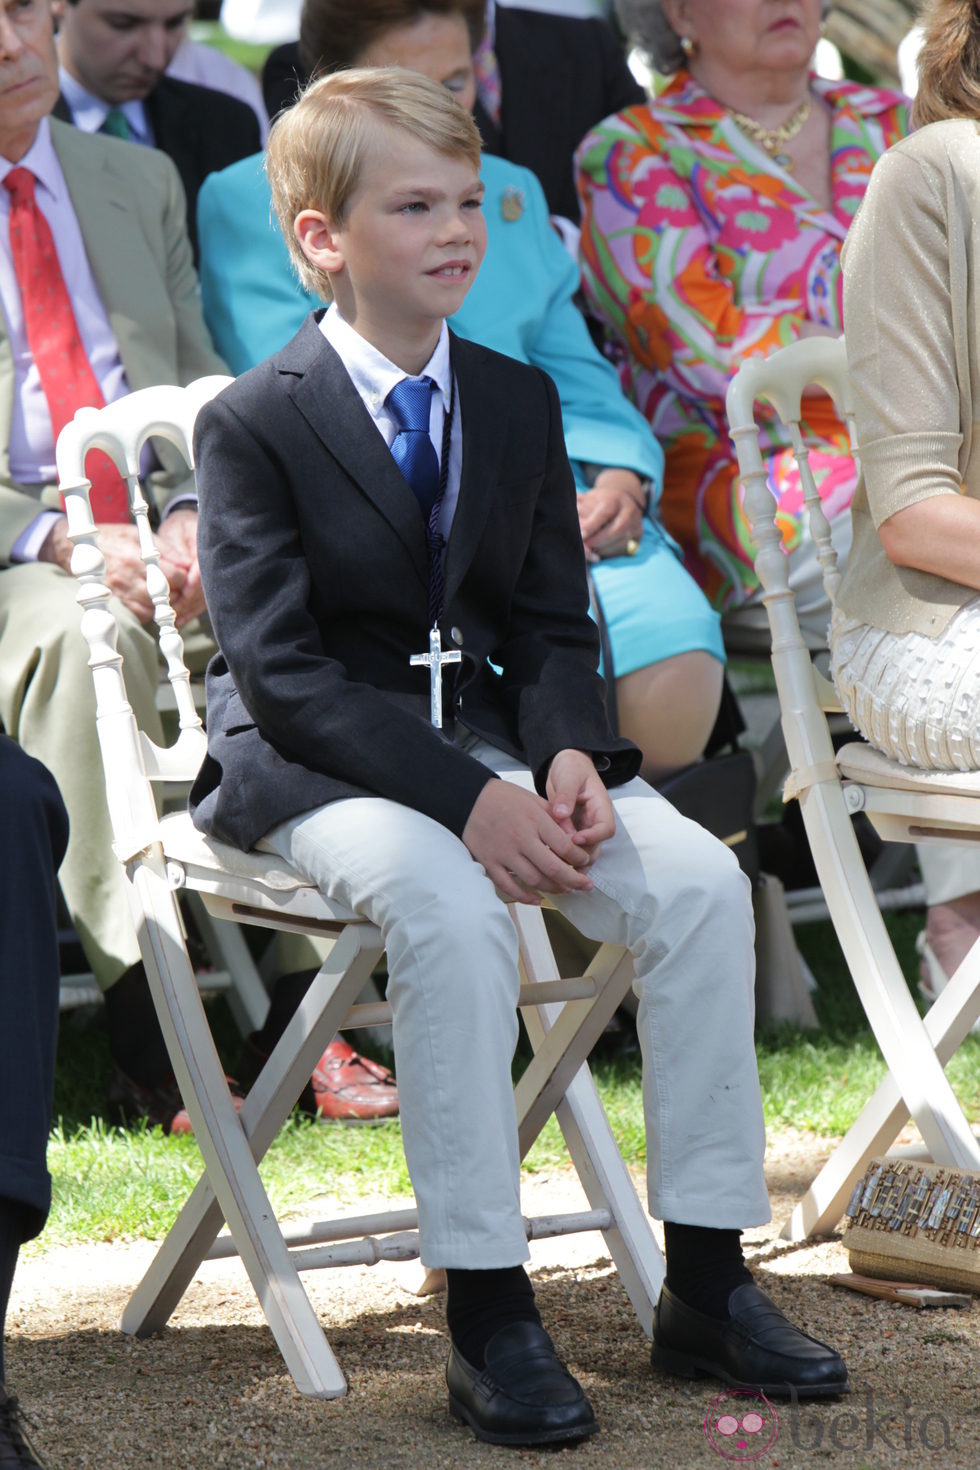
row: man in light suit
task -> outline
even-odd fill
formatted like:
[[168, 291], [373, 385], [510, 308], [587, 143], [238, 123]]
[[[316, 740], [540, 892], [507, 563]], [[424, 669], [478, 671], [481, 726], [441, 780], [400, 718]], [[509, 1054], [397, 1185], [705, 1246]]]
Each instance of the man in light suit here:
[[[173, 164], [156, 150], [137, 151], [113, 138], [91, 137], [47, 117], [59, 93], [50, 0], [23, 0], [0, 6], [0, 183], [17, 167], [33, 174], [36, 208], [47, 222], [81, 342], [105, 400], [157, 383], [183, 383], [224, 369], [203, 326], [185, 223], [183, 193]], [[55, 481], [53, 423], [24, 322], [24, 302], [10, 239], [11, 186], [0, 187], [0, 610], [0, 726], [54, 773], [70, 813], [72, 834], [61, 884], [91, 967], [103, 989], [135, 973], [139, 955], [121, 872], [113, 854], [94, 719], [94, 697], [80, 633], [75, 586], [67, 571], [71, 552]], [[100, 537], [117, 606], [129, 693], [143, 728], [154, 731], [157, 658], [134, 529], [130, 524], [105, 524]], [[158, 471], [150, 478], [162, 519], [158, 535], [182, 623], [204, 610], [196, 559], [196, 506], [177, 498], [191, 488], [180, 456], [161, 443]], [[134, 1072], [140, 1069], [139, 1037], [128, 1058]]]

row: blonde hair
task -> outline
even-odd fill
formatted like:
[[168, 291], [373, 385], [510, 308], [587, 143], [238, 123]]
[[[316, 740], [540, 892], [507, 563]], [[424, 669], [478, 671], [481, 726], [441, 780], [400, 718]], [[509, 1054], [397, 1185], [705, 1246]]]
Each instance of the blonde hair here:
[[270, 131], [265, 162], [274, 207], [295, 270], [304, 288], [328, 301], [332, 298], [328, 275], [308, 261], [293, 231], [294, 220], [306, 208], [322, 212], [334, 225], [341, 225], [381, 126], [406, 134], [449, 158], [464, 158], [479, 171], [481, 142], [476, 124], [446, 88], [421, 74], [401, 68], [360, 68], [333, 73], [310, 83], [293, 107], [279, 116]]
[[931, 0], [922, 14], [924, 37], [918, 60], [919, 88], [913, 104], [912, 119], [915, 127], [950, 118], [980, 118], [980, 11], [975, 0]]

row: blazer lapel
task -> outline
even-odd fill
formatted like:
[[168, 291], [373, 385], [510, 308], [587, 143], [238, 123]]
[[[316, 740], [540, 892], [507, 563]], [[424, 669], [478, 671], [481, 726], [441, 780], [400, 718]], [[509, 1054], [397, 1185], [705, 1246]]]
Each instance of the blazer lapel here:
[[364, 405], [337, 353], [320, 332], [316, 317], [311, 315], [290, 344], [277, 356], [280, 373], [295, 380], [287, 390], [300, 412], [336, 461], [378, 509], [400, 537], [424, 586], [428, 587], [429, 578], [424, 529], [416, 500]]
[[449, 606], [475, 556], [486, 521], [498, 476], [497, 472], [508, 409], [505, 400], [489, 401], [484, 383], [479, 380], [469, 345], [451, 333], [451, 361], [457, 384], [462, 433], [462, 458], [460, 491], [446, 553], [445, 606]]
[[87, 134], [51, 121], [51, 133], [85, 245], [87, 257], [129, 377], [129, 364], [144, 360], [147, 350], [141, 339], [139, 302], [141, 293], [140, 267], [143, 257], [132, 248], [132, 208], [124, 184], [98, 156]]

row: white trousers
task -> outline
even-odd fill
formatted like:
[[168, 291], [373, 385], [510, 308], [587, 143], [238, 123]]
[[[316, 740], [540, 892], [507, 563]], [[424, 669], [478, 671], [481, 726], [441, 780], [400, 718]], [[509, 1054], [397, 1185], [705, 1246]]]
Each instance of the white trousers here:
[[[273, 829], [263, 840], [327, 894], [378, 924], [385, 940], [404, 1146], [418, 1205], [423, 1259], [428, 1267], [485, 1269], [515, 1265], [529, 1257], [520, 1211], [518, 1142], [510, 1066], [517, 1039], [517, 940], [507, 907], [459, 838], [442, 825], [412, 809], [380, 798], [356, 798], [313, 810]], [[591, 870], [592, 893], [554, 896], [554, 904], [589, 939], [625, 944], [633, 954], [642, 1058], [650, 1213], [677, 1223], [736, 1229], [770, 1219], [763, 1170], [765, 1139], [754, 1046], [754, 954], [749, 885], [730, 851], [638, 779], [612, 791], [618, 829]], [[471, 735], [464, 747], [505, 778], [533, 790], [528, 768]]]

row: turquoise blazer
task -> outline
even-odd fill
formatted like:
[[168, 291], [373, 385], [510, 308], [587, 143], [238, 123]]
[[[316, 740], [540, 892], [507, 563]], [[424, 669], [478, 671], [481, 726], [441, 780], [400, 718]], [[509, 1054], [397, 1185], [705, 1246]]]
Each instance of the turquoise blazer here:
[[[457, 334], [545, 370], [555, 382], [561, 403], [567, 450], [580, 486], [584, 485], [582, 465], [629, 467], [652, 481], [651, 505], [660, 497], [664, 456], [645, 419], [623, 395], [615, 369], [600, 355], [572, 298], [578, 286], [578, 269], [550, 224], [543, 190], [532, 172], [488, 154], [482, 161], [488, 241], [487, 256], [463, 305], [449, 323]], [[261, 153], [208, 176], [198, 195], [199, 268], [205, 318], [216, 346], [236, 374], [265, 359], [291, 339], [310, 310], [323, 303], [305, 292], [293, 273], [272, 206]]]

